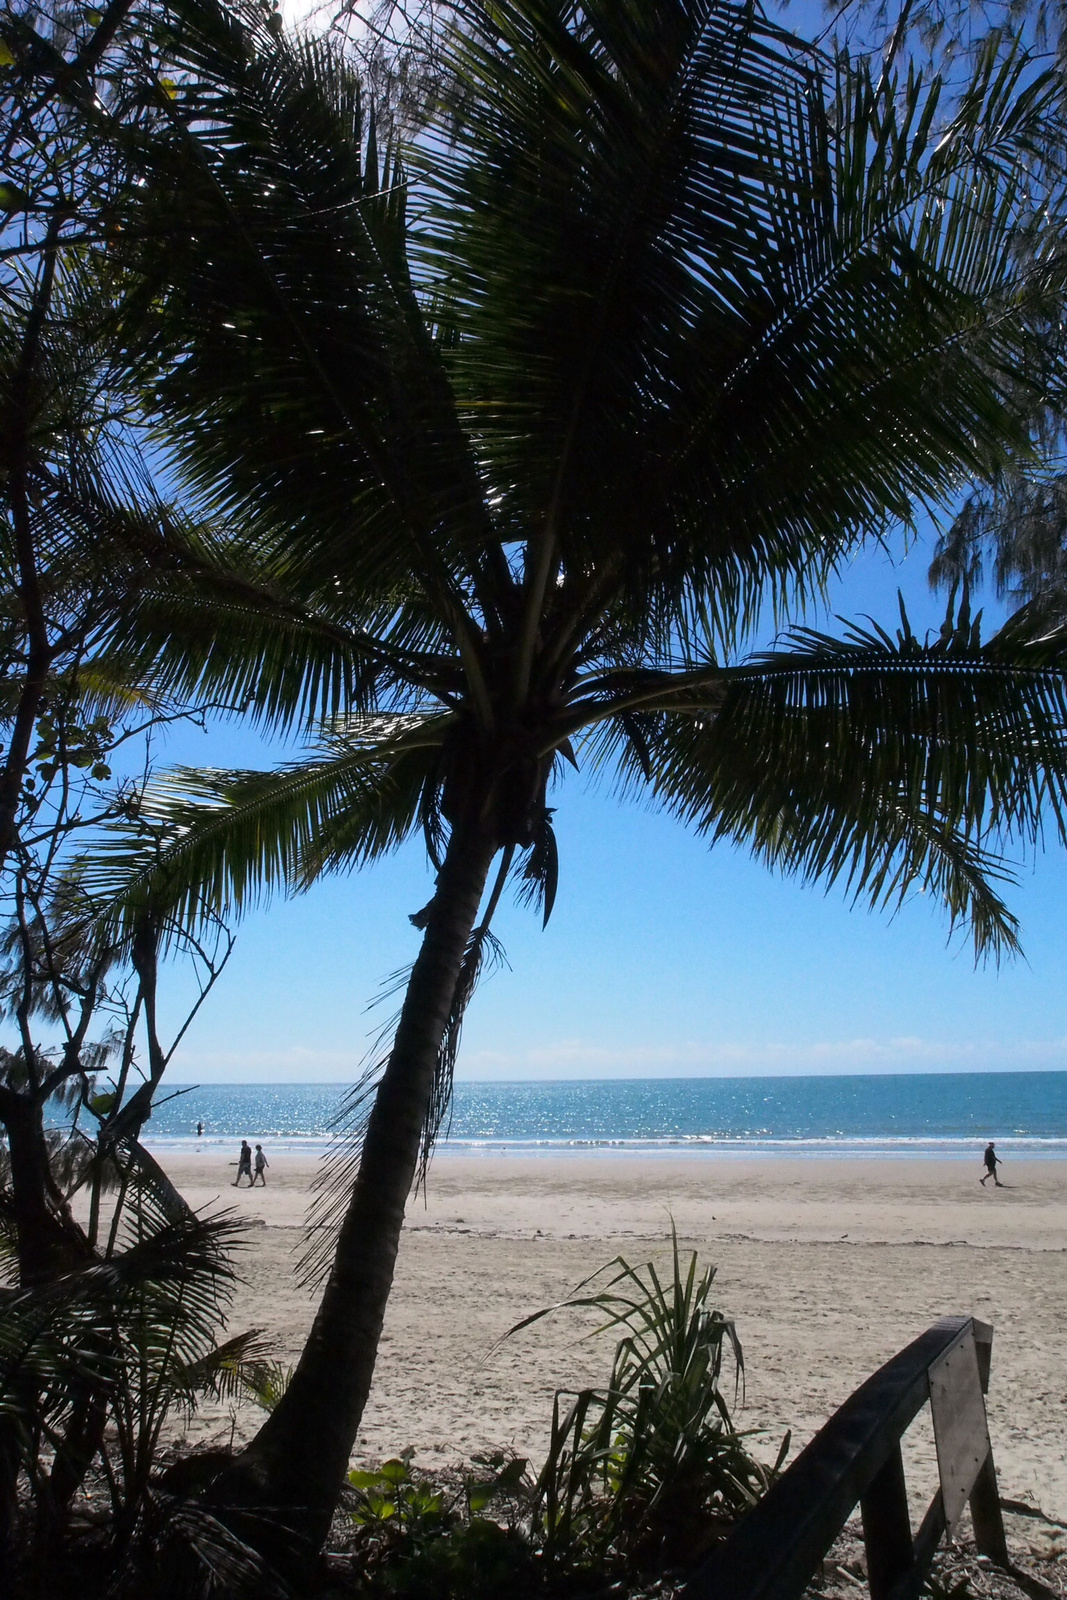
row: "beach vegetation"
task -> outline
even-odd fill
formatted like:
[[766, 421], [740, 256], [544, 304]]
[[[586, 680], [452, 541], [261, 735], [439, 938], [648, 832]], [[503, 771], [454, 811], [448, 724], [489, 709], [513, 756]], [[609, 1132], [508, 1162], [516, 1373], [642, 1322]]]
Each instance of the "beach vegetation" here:
[[[434, 1481], [413, 1469], [410, 1452], [401, 1464], [406, 1475], [403, 1483], [396, 1483], [397, 1462], [385, 1462], [379, 1471], [354, 1474], [361, 1486], [351, 1515], [354, 1531], [347, 1540], [348, 1568], [355, 1583], [374, 1594], [403, 1596], [407, 1600], [457, 1600], [466, 1595], [489, 1600], [505, 1595], [534, 1596], [545, 1591], [545, 1570], [529, 1520], [529, 1482], [516, 1483], [508, 1504], [504, 1495], [488, 1496], [476, 1511], [469, 1490], [470, 1478]], [[394, 1515], [381, 1515], [390, 1506]], [[485, 1466], [477, 1463], [473, 1476]], [[527, 1463], [516, 1460], [523, 1472]]]
[[[87, 854], [113, 826], [159, 844], [162, 835], [139, 811], [164, 727], [204, 711], [169, 698], [115, 644], [114, 629], [155, 564], [181, 549], [186, 522], [158, 490], [147, 461], [142, 400], [114, 355], [129, 284], [107, 261], [108, 221], [133, 173], [105, 138], [87, 138], [88, 108], [76, 74], [95, 65], [101, 102], [122, 100], [122, 84], [105, 70], [104, 57], [125, 25], [121, 6], [94, 25], [83, 15], [57, 33], [74, 76], [57, 84], [45, 18], [39, 35], [9, 9], [0, 28], [15, 40], [0, 71], [7, 195], [0, 253], [0, 741], [0, 1012], [11, 1042], [0, 1049], [0, 1592], [65, 1594], [71, 1569], [100, 1588], [135, 1568], [166, 1492], [158, 1487], [168, 1426], [260, 1364], [253, 1336], [224, 1337], [235, 1230], [230, 1220], [195, 1217], [140, 1139], [172, 1052], [224, 968], [233, 940], [214, 915], [190, 938], [158, 897], [121, 939], [105, 926], [84, 869]], [[171, 1031], [161, 1022], [163, 951], [183, 952], [193, 967], [193, 1000]], [[230, 1534], [207, 1530], [208, 1543], [235, 1544]]]
[[[994, 484], [974, 486], [938, 542], [928, 571], [931, 587], [966, 595], [990, 579], [997, 594], [1014, 606], [1024, 605], [1051, 628], [1062, 627], [1067, 619], [1067, 428], [1060, 380], [1052, 403], [1042, 403], [1034, 415], [1033, 430], [1038, 449], [1012, 464]], [[1050, 366], [1063, 372], [1063, 328], [1058, 324], [1046, 330]]]
[[[991, 635], [957, 591], [938, 637], [917, 636], [907, 615], [817, 632], [810, 611], [858, 548], [889, 539], [1026, 453], [1045, 369], [1042, 331], [1062, 305], [1061, 194], [1045, 156], [1060, 85], [1007, 36], [989, 37], [959, 81], [826, 54], [750, 6], [723, 0], [642, 0], [451, 7], [437, 45], [435, 90], [414, 133], [382, 115], [337, 41], [295, 35], [258, 0], [176, 0], [156, 14], [110, 7], [99, 27], [128, 26], [130, 45], [111, 119], [68, 86], [94, 74], [106, 41], [42, 46], [11, 27], [3, 66], [122, 163], [96, 238], [125, 293], [108, 360], [133, 387], [184, 516], [150, 510], [150, 555], [106, 632], [127, 676], [175, 705], [219, 705], [312, 748], [273, 772], [178, 772], [138, 793], [77, 871], [108, 949], [137, 966], [248, 906], [421, 840], [436, 877], [396, 1022], [351, 1099], [351, 1146], [336, 1172], [309, 1269], [325, 1289], [296, 1371], [247, 1448], [215, 1477], [203, 1506], [246, 1527], [293, 1570], [326, 1538], [367, 1401], [408, 1198], [447, 1115], [463, 1014], [494, 945], [491, 920], [508, 889], [548, 919], [562, 879], [554, 818], [576, 768], [664, 808], [705, 839], [746, 847], [772, 868], [890, 909], [919, 887], [993, 956], [1016, 948], [1002, 851], [1066, 826], [1067, 634], [1025, 607]], [[635, 1351], [560, 1440], [552, 1492], [583, 1526], [604, 1494], [649, 1498], [667, 1441], [682, 1445], [695, 1479], [716, 1460], [734, 1498], [757, 1490], [717, 1401], [697, 1427], [687, 1373], [717, 1376], [729, 1329], [694, 1313], [691, 1354], [652, 1405]], [[18, 568], [27, 501], [11, 501], [19, 661], [36, 662], [41, 613]], [[39, 325], [68, 216], [58, 201], [25, 291], [25, 328]], [[9, 764], [25, 791], [26, 725], [52, 706], [36, 665], [15, 711]], [[112, 751], [91, 705], [68, 744], [103, 775]], [[7, 387], [25, 440], [24, 357], [37, 338], [23, 337]], [[56, 779], [57, 735], [44, 726], [40, 768]], [[110, 1117], [117, 1083], [88, 1095]]]
[[545, 1573], [531, 1519], [531, 1484], [526, 1461], [518, 1457], [475, 1460], [468, 1472], [436, 1480], [414, 1468], [414, 1451], [372, 1470], [350, 1472], [349, 1481], [355, 1492], [350, 1516], [353, 1532], [346, 1541], [352, 1576], [373, 1593], [402, 1596], [410, 1600], [455, 1600], [467, 1594], [490, 1600], [505, 1594], [534, 1595], [543, 1591]]
[[[42, 1287], [105, 1258], [110, 1246], [100, 1223], [107, 1196], [118, 1192], [115, 1227], [130, 1193], [146, 1181], [162, 1192], [167, 1180], [139, 1143], [167, 1062], [225, 965], [233, 940], [213, 912], [191, 938], [158, 894], [119, 939], [104, 924], [85, 869], [86, 855], [116, 826], [151, 850], [165, 837], [140, 809], [164, 728], [207, 711], [169, 698], [116, 642], [115, 629], [156, 566], [192, 556], [195, 526], [161, 491], [153, 470], [142, 393], [117, 354], [135, 280], [121, 271], [109, 247], [118, 209], [136, 174], [108, 127], [144, 132], [153, 115], [125, 75], [131, 37], [142, 39], [127, 4], [53, 19], [38, 8], [8, 8], [0, 27], [5, 43], [0, 69], [5, 202], [0, 230], [0, 898], [0, 1014], [10, 1041], [0, 1050], [0, 1209], [15, 1249], [21, 1287]], [[160, 967], [164, 952], [187, 956], [193, 970], [194, 1001], [170, 1035], [160, 1022]]]
[[257, 1554], [197, 1504], [191, 1492], [219, 1469], [219, 1453], [182, 1453], [175, 1461], [167, 1430], [206, 1401], [237, 1400], [259, 1381], [268, 1355], [255, 1331], [225, 1337], [226, 1314], [235, 1278], [234, 1253], [241, 1227], [231, 1216], [198, 1217], [149, 1170], [126, 1175], [105, 1246], [41, 1282], [23, 1283], [13, 1228], [0, 1233], [5, 1281], [0, 1286], [0, 1448], [2, 1507], [0, 1569], [6, 1594], [66, 1593], [72, 1584], [83, 1592], [143, 1593], [180, 1559], [193, 1595], [216, 1562], [266, 1573]]
[[277, 1360], [265, 1360], [252, 1366], [241, 1367], [240, 1378], [245, 1396], [266, 1412], [272, 1411], [284, 1394], [292, 1376], [292, 1367]]
[[567, 1300], [522, 1319], [506, 1337], [517, 1335], [547, 1316], [568, 1312], [594, 1313], [599, 1321], [589, 1337], [621, 1332], [605, 1387], [556, 1392], [546, 1459], [539, 1469], [504, 1453], [478, 1459], [458, 1480], [436, 1481], [416, 1469], [412, 1450], [374, 1469], [349, 1472], [354, 1565], [371, 1587], [421, 1600], [459, 1600], [465, 1593], [570, 1593], [640, 1590], [657, 1580], [681, 1581], [774, 1481], [790, 1445], [787, 1433], [771, 1466], [752, 1454], [753, 1437], [737, 1430], [721, 1385], [724, 1357], [732, 1364], [734, 1404], [739, 1401], [745, 1365], [733, 1323], [710, 1304], [715, 1269], [700, 1269], [696, 1253], [684, 1257], [674, 1236], [669, 1274], [652, 1262], [637, 1267], [618, 1257], [581, 1284]]
[[411, 1473], [410, 1455], [385, 1461], [376, 1471], [351, 1470], [348, 1475], [349, 1485], [358, 1491], [358, 1506], [352, 1513], [353, 1524], [371, 1526], [393, 1520], [400, 1528], [415, 1529], [441, 1522], [444, 1511], [444, 1494], [428, 1487]]
[[575, 1549], [606, 1562], [611, 1553], [644, 1574], [693, 1566], [709, 1545], [766, 1491], [785, 1459], [791, 1437], [786, 1433], [773, 1466], [764, 1466], [751, 1452], [749, 1437], [735, 1428], [721, 1384], [724, 1356], [733, 1360], [735, 1400], [739, 1397], [744, 1375], [743, 1353], [734, 1323], [708, 1304], [716, 1269], [699, 1270], [695, 1251], [684, 1264], [674, 1234], [671, 1277], [662, 1279], [654, 1261], [636, 1268], [620, 1256], [559, 1305], [525, 1319], [514, 1332], [551, 1313], [566, 1309], [594, 1310], [606, 1317], [597, 1332], [623, 1328], [606, 1388], [556, 1395], [549, 1450], [534, 1490], [534, 1514], [541, 1530], [546, 1560], [571, 1560]]

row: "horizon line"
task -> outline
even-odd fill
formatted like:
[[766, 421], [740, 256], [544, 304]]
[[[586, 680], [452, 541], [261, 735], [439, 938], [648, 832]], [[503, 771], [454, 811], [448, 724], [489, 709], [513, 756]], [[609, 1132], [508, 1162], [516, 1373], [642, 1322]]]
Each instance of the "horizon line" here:
[[[793, 1072], [665, 1074], [641, 1074], [552, 1077], [536, 1076], [505, 1078], [456, 1078], [455, 1086], [513, 1086], [531, 1084], [551, 1085], [609, 1083], [747, 1082], [760, 1081], [818, 1081], [857, 1078], [914, 1078], [960, 1076], [1067, 1076], [1067, 1067], [945, 1067], [932, 1070], [879, 1071]], [[176, 1088], [221, 1087], [334, 1087], [354, 1084], [358, 1078], [340, 1077], [326, 1079], [254, 1078], [207, 1080], [169, 1078], [169, 1085]]]

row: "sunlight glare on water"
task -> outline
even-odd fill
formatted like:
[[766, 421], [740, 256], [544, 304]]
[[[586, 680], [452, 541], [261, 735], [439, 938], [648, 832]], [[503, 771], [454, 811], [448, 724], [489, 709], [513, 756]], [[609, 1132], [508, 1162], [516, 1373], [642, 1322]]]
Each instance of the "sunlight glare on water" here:
[[[970, 1157], [992, 1136], [1005, 1154], [1067, 1156], [1067, 1072], [873, 1076], [594, 1080], [561, 1082], [457, 1083], [451, 1121], [441, 1148], [446, 1153], [594, 1153], [605, 1151], [676, 1155], [685, 1153], [945, 1155]], [[204, 1141], [259, 1137], [299, 1149], [323, 1148], [343, 1110], [347, 1089], [337, 1084], [244, 1084], [188, 1087], [173, 1085], [144, 1132], [149, 1145], [197, 1144], [196, 1124], [204, 1123]]]

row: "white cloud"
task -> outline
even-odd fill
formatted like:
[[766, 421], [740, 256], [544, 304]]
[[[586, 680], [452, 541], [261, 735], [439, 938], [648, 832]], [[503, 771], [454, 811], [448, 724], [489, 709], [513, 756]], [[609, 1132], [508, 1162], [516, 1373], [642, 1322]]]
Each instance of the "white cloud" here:
[[[905, 1035], [887, 1038], [864, 1037], [799, 1043], [786, 1041], [694, 1041], [614, 1048], [578, 1039], [563, 1040], [517, 1052], [471, 1051], [462, 1055], [459, 1076], [466, 1080], [490, 1080], [795, 1075], [1067, 1069], [1067, 1038], [1004, 1041], [993, 1039], [943, 1041]], [[185, 1081], [261, 1083], [355, 1081], [364, 1067], [363, 1053], [294, 1046], [275, 1051], [186, 1051], [174, 1063], [175, 1076]]]
[[1067, 1069], [1067, 1039], [1002, 1041], [993, 1039], [942, 1041], [907, 1035], [882, 1039], [867, 1037], [809, 1042], [771, 1041], [688, 1042], [617, 1049], [571, 1039], [517, 1053], [481, 1051], [464, 1055], [461, 1076], [471, 1079], [494, 1078], [726, 1076]]

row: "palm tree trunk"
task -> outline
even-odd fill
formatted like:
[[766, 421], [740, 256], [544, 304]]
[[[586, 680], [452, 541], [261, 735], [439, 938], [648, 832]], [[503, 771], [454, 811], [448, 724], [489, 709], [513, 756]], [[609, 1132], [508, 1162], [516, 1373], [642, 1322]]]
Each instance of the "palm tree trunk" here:
[[317, 1550], [328, 1532], [370, 1388], [407, 1202], [415, 1174], [434, 1072], [468, 941], [497, 844], [482, 825], [454, 828], [429, 912], [423, 942], [411, 974], [391, 1053], [367, 1123], [359, 1170], [339, 1236], [334, 1262], [314, 1324], [287, 1392], [240, 1458], [213, 1484], [211, 1500], [220, 1507], [246, 1507], [251, 1514], [242, 1530], [250, 1542], [281, 1559], [284, 1537], [290, 1533]]

